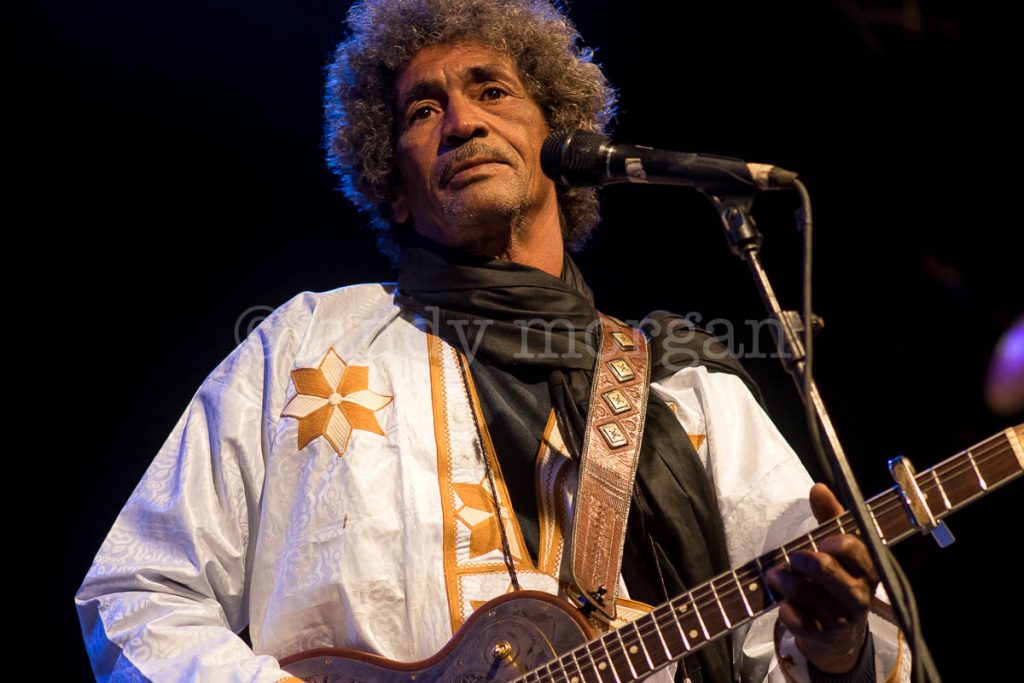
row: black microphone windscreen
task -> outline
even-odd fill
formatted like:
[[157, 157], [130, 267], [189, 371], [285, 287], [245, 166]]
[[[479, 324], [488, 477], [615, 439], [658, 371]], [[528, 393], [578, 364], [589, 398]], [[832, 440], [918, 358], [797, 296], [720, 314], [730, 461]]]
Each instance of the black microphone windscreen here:
[[572, 186], [583, 186], [600, 185], [605, 178], [606, 170], [600, 148], [610, 142], [609, 136], [582, 130], [557, 131], [550, 134], [543, 144], [541, 152], [541, 166], [546, 175], [556, 181]]

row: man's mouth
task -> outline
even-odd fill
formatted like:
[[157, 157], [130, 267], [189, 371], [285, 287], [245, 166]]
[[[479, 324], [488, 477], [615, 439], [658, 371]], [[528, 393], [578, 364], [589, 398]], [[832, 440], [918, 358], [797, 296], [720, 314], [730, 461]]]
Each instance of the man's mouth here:
[[503, 160], [490, 157], [477, 157], [469, 159], [455, 162], [449, 165], [443, 173], [440, 185], [443, 188], [447, 186], [460, 174], [464, 172], [484, 165], [495, 164], [505, 164]]

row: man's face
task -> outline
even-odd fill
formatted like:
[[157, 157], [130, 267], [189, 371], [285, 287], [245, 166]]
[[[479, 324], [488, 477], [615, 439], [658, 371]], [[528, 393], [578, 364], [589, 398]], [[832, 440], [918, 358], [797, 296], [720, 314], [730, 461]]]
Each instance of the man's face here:
[[395, 154], [402, 184], [392, 205], [395, 218], [400, 224], [411, 216], [417, 232], [440, 243], [492, 256], [507, 246], [512, 228], [529, 225], [543, 211], [558, 211], [554, 184], [540, 169], [540, 149], [549, 131], [540, 109], [527, 92], [510, 57], [475, 44], [458, 43], [421, 49], [397, 77], [396, 90], [397, 140]]

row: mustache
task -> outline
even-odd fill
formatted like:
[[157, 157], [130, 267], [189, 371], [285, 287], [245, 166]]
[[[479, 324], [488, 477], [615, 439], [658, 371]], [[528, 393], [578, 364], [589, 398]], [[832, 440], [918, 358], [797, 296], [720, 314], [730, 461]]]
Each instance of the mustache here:
[[450, 181], [454, 173], [453, 168], [462, 162], [472, 159], [485, 159], [489, 162], [503, 163], [513, 166], [513, 160], [509, 154], [503, 150], [477, 142], [469, 142], [453, 150], [442, 166], [440, 177], [440, 186], [445, 187]]

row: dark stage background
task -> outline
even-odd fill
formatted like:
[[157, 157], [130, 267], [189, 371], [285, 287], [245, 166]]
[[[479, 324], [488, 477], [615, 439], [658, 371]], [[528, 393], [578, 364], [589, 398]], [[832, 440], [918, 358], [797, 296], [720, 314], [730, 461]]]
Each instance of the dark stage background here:
[[[393, 277], [360, 219], [334, 190], [320, 147], [321, 70], [342, 34], [346, 2], [101, 2], [37, 2], [17, 10], [26, 27], [16, 42], [26, 94], [20, 101], [40, 131], [23, 166], [33, 202], [27, 231], [46, 256], [45, 281], [22, 302], [46, 313], [59, 393], [71, 384], [76, 399], [61, 419], [70, 453], [60, 461], [65, 539], [54, 562], [55, 582], [47, 595], [68, 681], [90, 676], [71, 598], [112, 521], [201, 381], [260, 317], [296, 293]], [[983, 371], [998, 337], [1023, 310], [1020, 224], [1009, 188], [1016, 175], [996, 172], [1000, 156], [1015, 157], [1019, 110], [1008, 101], [1016, 87], [994, 18], [967, 2], [808, 0], [788, 3], [574, 3], [570, 11], [622, 96], [614, 129], [621, 140], [674, 149], [731, 155], [799, 170], [811, 190], [816, 210], [816, 310], [827, 322], [818, 342], [818, 377], [866, 494], [888, 487], [885, 459], [902, 452], [923, 469], [1021, 418], [994, 415], [983, 404]], [[695, 314], [750, 349], [750, 321], [764, 317], [744, 266], [729, 254], [709, 203], [692, 191], [618, 186], [605, 192], [605, 222], [578, 260], [605, 311], [633, 320], [656, 307]], [[994, 680], [1011, 670], [1021, 626], [1006, 616], [1022, 608], [1018, 570], [1010, 563], [1024, 486], [1020, 481], [950, 518], [959, 542], [942, 552], [928, 539], [911, 539], [895, 551], [915, 584], [927, 635], [945, 680]], [[798, 305], [800, 238], [792, 226], [796, 197], [781, 193], [759, 198], [754, 211], [766, 236], [765, 260], [787, 305]], [[771, 413], [799, 452], [808, 454], [799, 401], [776, 359], [754, 359], [746, 363], [763, 387]]]

